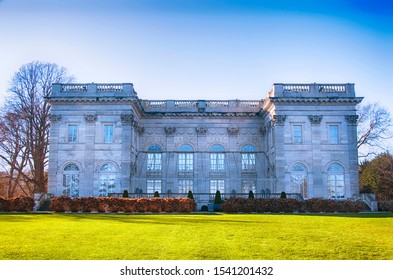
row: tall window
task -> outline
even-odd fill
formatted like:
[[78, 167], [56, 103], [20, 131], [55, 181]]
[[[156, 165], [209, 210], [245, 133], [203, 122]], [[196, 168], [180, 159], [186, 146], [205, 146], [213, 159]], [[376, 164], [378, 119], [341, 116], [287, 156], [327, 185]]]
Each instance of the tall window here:
[[307, 172], [307, 168], [304, 164], [300, 163], [297, 163], [292, 166], [291, 171], [291, 192], [294, 193], [299, 193], [305, 198], [309, 197], [308, 196], [308, 187]]
[[332, 144], [338, 144], [339, 142], [339, 138], [338, 125], [329, 125], [329, 143]]
[[116, 191], [116, 174], [117, 170], [115, 166], [113, 164], [109, 163], [107, 164], [102, 165], [99, 171], [99, 184], [100, 182], [99, 191], [99, 196], [103, 196], [104, 197], [108, 195], [110, 193], [115, 193]]
[[149, 180], [151, 179], [147, 180], [147, 193], [155, 193], [156, 191], [160, 193], [161, 193], [162, 189], [161, 190], [161, 185], [162, 181], [160, 180]]
[[63, 195], [73, 197], [79, 197], [79, 169], [77, 165], [73, 164], [69, 164], [67, 165], [66, 165], [63, 171]]
[[222, 193], [226, 192], [225, 191], [225, 180], [219, 179], [212, 179], [214, 180], [210, 180], [210, 193], [214, 194], [218, 190]]
[[194, 183], [193, 180], [187, 179], [182, 179], [178, 180], [178, 188], [179, 188], [178, 192], [181, 193], [188, 193], [190, 191], [194, 192], [193, 191], [193, 187]]
[[113, 143], [113, 125], [104, 125], [104, 143]]
[[241, 153], [242, 159], [242, 170], [245, 171], [254, 171], [256, 162], [255, 160], [256, 158], [255, 152], [255, 148], [254, 147], [250, 145], [247, 145], [242, 148], [242, 155]]
[[149, 147], [147, 157], [147, 168], [148, 172], [160, 172], [162, 169], [162, 160], [161, 147], [157, 145], [153, 145]]
[[293, 125], [292, 127], [292, 131], [293, 143], [302, 143], [303, 141], [302, 129], [302, 125]]
[[179, 149], [180, 152], [178, 156], [179, 161], [179, 165], [178, 167], [181, 172], [193, 171], [193, 148], [189, 145], [182, 145]]
[[225, 160], [224, 147], [220, 145], [214, 145], [211, 147], [210, 160], [210, 166], [211, 171], [219, 171], [221, 172], [225, 170]]
[[327, 171], [328, 171], [328, 194], [329, 198], [344, 198], [345, 193], [344, 184], [344, 169], [341, 164], [335, 163], [331, 163], [333, 164], [330, 164]]
[[77, 135], [78, 129], [77, 125], [68, 125], [68, 142], [71, 143], [77, 143]]

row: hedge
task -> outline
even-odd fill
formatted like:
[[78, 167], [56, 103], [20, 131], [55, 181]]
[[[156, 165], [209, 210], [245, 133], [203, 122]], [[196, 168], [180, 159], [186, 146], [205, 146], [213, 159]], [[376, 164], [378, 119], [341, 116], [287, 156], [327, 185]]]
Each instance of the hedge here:
[[101, 197], [91, 197], [73, 198], [66, 196], [59, 196], [51, 199], [50, 209], [56, 212], [119, 212], [134, 213], [157, 212], [157, 213], [164, 212], [178, 212], [187, 213], [195, 211], [196, 204], [192, 199], [186, 198], [139, 198], [135, 199], [131, 198]]
[[378, 201], [378, 211], [388, 211], [393, 212], [393, 201], [389, 200], [391, 201]]
[[302, 213], [306, 212], [311, 213], [319, 213], [323, 212], [328, 213], [340, 212], [357, 213], [365, 210], [365, 205], [362, 201], [340, 200], [318, 199], [314, 198], [303, 201], [299, 201], [294, 199], [289, 198], [283, 199], [285, 198], [263, 199], [265, 198], [255, 199], [237, 198], [233, 197], [225, 200], [222, 205], [222, 211], [228, 213], [240, 213], [238, 212], [249, 213], [253, 212], [260, 213], [291, 213], [298, 212]]
[[0, 211], [3, 212], [29, 212], [33, 211], [33, 208], [35, 203], [33, 198], [29, 197], [22, 196], [18, 196], [18, 197], [9, 198], [9, 199], [0, 198]]

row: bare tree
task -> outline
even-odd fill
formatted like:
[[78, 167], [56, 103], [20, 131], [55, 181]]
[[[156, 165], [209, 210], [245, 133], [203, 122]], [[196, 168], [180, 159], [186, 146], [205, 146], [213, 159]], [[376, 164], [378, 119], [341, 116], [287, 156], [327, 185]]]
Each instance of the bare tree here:
[[[47, 165], [49, 141], [49, 119], [50, 107], [45, 98], [50, 95], [52, 83], [72, 82], [74, 78], [68, 74], [67, 69], [54, 64], [35, 61], [22, 66], [17, 73], [16, 72], [11, 81], [9, 90], [11, 94], [7, 100], [3, 112], [1, 120], [2, 124], [6, 129], [2, 131], [0, 136], [4, 141], [4, 145], [0, 145], [0, 152], [2, 160], [8, 165], [9, 171], [13, 170], [20, 173], [18, 180], [23, 178], [27, 185], [33, 185], [33, 193], [46, 191], [47, 179], [47, 175], [45, 171]], [[10, 174], [10, 176], [15, 176], [15, 174]]]
[[393, 137], [392, 126], [390, 114], [388, 110], [381, 106], [377, 103], [371, 103], [358, 107], [358, 114], [359, 116], [357, 124], [358, 136], [357, 146], [360, 152], [360, 157], [367, 157], [371, 155], [375, 155], [380, 152], [387, 150], [386, 141], [387, 140]]

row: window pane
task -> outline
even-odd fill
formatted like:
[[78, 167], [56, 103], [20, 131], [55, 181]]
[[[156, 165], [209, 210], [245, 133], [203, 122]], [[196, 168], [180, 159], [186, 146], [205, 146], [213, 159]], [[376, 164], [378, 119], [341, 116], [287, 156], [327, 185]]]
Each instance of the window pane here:
[[330, 125], [329, 128], [329, 143], [332, 144], [337, 144], [339, 143], [338, 130], [338, 125]]
[[210, 155], [211, 170], [213, 171], [223, 171], [224, 169], [224, 159], [225, 155], [221, 153], [213, 153], [211, 154]]
[[193, 180], [188, 180], [188, 179], [186, 180], [180, 180], [178, 181], [179, 193], [188, 193], [188, 191], [193, 191]]
[[242, 154], [242, 170], [254, 170], [255, 168], [255, 154], [253, 153], [248, 153], [246, 154]]
[[180, 154], [179, 155], [179, 170], [182, 171], [192, 171], [193, 169], [193, 154], [188, 153], [182, 154], [184, 153]]
[[156, 191], [160, 193], [161, 193], [161, 180], [147, 180], [147, 193], [155, 193]]
[[104, 128], [104, 143], [112, 143], [113, 141], [113, 125], [105, 125]]
[[293, 132], [293, 143], [302, 143], [302, 126], [300, 125], [294, 125], [292, 126]]
[[161, 154], [157, 153], [150, 153], [148, 154], [147, 155], [147, 167], [148, 171], [161, 171], [162, 163], [161, 158]]
[[217, 189], [218, 190], [222, 193], [226, 192], [225, 191], [225, 180], [210, 180], [210, 193], [216, 193]]
[[77, 125], [69, 125], [68, 128], [68, 142], [71, 143], [76, 143], [77, 141]]

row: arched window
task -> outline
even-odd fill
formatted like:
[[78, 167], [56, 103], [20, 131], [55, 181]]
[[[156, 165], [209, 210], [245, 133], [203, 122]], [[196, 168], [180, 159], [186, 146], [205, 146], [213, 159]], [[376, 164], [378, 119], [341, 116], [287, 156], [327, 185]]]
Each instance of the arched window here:
[[180, 152], [178, 155], [178, 164], [179, 172], [189, 172], [193, 171], [193, 150], [192, 146], [186, 144], [181, 146], [180, 146], [179, 150]]
[[242, 159], [242, 171], [255, 171], [256, 163], [256, 157], [255, 150], [254, 146], [250, 145], [246, 145], [242, 147], [242, 151], [241, 155]]
[[217, 145], [213, 145], [210, 150], [211, 151], [210, 156], [210, 166], [211, 171], [215, 171], [222, 172], [225, 170], [225, 156], [224, 152], [225, 150], [223, 146], [221, 145], [215, 144]]
[[299, 193], [305, 198], [309, 197], [308, 196], [308, 178], [307, 174], [308, 172], [307, 168], [304, 164], [300, 163], [296, 163], [292, 165], [291, 170], [291, 192], [294, 193]]
[[147, 170], [149, 173], [154, 172], [161, 172], [162, 168], [162, 153], [161, 155], [162, 150], [160, 146], [158, 145], [152, 145], [148, 148], [147, 161]]
[[70, 163], [64, 167], [63, 174], [63, 195], [69, 196], [72, 197], [79, 197], [79, 177], [80, 171], [77, 165]]
[[330, 164], [327, 170], [328, 174], [328, 183], [327, 181], [328, 189], [328, 197], [331, 198], [344, 198], [345, 193], [344, 182], [344, 169], [342, 165], [337, 163], [333, 163], [331, 164]]
[[116, 176], [117, 168], [111, 163], [106, 163], [101, 166], [99, 170], [99, 195], [100, 197], [104, 197], [111, 193], [115, 193], [116, 191]]

